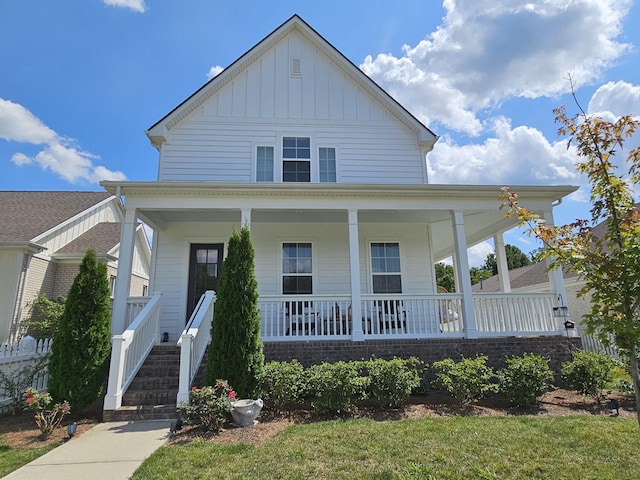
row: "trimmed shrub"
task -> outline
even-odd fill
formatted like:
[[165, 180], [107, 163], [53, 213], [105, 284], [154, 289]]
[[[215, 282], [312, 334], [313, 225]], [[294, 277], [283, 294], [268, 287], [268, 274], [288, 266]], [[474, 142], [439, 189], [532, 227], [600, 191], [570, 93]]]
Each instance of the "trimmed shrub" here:
[[25, 321], [26, 334], [38, 339], [42, 339], [53, 338], [57, 332], [60, 319], [64, 313], [65, 301], [63, 297], [56, 300], [49, 300], [43, 293], [39, 293], [30, 305], [29, 316]]
[[289, 406], [298, 405], [303, 401], [307, 391], [306, 377], [304, 367], [298, 360], [295, 359], [289, 362], [278, 362], [274, 361], [270, 362], [265, 365], [262, 379], [263, 391], [265, 399], [269, 401], [276, 410], [282, 410]]
[[481, 355], [474, 358], [466, 358], [463, 356], [459, 362], [455, 362], [453, 359], [449, 358], [436, 362], [433, 365], [436, 375], [436, 379], [433, 383], [436, 388], [440, 388], [445, 390], [460, 401], [464, 405], [468, 405], [476, 402], [485, 396], [488, 392], [496, 392], [497, 386], [492, 380], [494, 376], [494, 370], [490, 367], [486, 366], [487, 356]]
[[553, 382], [553, 373], [549, 367], [548, 363], [545, 359], [538, 355], [525, 353], [523, 356], [513, 356], [505, 359], [505, 367], [497, 371], [499, 382], [499, 391], [505, 395], [515, 407], [527, 407], [537, 403], [539, 397], [543, 394], [554, 389]]
[[324, 363], [310, 367], [307, 371], [311, 394], [315, 397], [312, 403], [314, 410], [318, 412], [326, 412], [339, 413], [352, 411], [356, 401], [366, 398], [366, 392], [370, 379], [359, 375], [360, 362], [347, 362], [341, 361], [333, 364]]
[[394, 358], [393, 360], [372, 359], [368, 361], [364, 362], [364, 367], [369, 377], [369, 396], [375, 399], [381, 408], [397, 408], [404, 404], [414, 389], [420, 386], [421, 380], [419, 373], [422, 369], [420, 360], [415, 357], [407, 359]]
[[88, 250], [83, 259], [66, 300], [64, 310], [53, 342], [49, 364], [49, 378], [48, 389], [55, 402], [66, 400], [79, 410], [96, 400], [103, 392], [108, 374], [111, 335], [110, 328], [110, 311], [109, 307], [110, 293], [106, 265], [97, 261], [94, 251]]
[[599, 405], [604, 398], [603, 391], [613, 379], [613, 372], [615, 365], [614, 361], [607, 355], [603, 353], [598, 353], [586, 350], [582, 350], [575, 353], [572, 360], [563, 363], [561, 368], [563, 380], [567, 383], [568, 387], [586, 396], [591, 396]]
[[242, 228], [239, 234], [234, 230], [228, 242], [228, 254], [224, 261], [220, 278], [211, 331], [211, 338], [206, 375], [206, 383], [210, 385], [215, 383], [216, 379], [226, 378], [236, 389], [240, 398], [256, 398], [260, 393], [260, 382], [264, 365], [263, 345], [260, 334], [260, 311], [258, 307], [258, 292], [254, 269], [254, 259], [255, 255], [248, 229]]

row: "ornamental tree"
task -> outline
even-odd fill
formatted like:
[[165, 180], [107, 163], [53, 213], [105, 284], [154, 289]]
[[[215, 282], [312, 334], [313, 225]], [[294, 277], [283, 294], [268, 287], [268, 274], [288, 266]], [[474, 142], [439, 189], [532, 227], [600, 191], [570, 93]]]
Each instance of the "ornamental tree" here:
[[[639, 121], [628, 115], [611, 122], [586, 114], [573, 94], [579, 112], [570, 118], [564, 106], [554, 110], [555, 121], [561, 125], [557, 134], [568, 138], [567, 148], [574, 147], [579, 160], [575, 166], [578, 172], [586, 175], [591, 188], [591, 218], [578, 220], [567, 225], [555, 226], [547, 224], [538, 215], [519, 204], [518, 195], [505, 187], [501, 196], [502, 208], [507, 208], [507, 216], [514, 216], [543, 242], [542, 257], [549, 258], [551, 269], [566, 266], [575, 271], [585, 282], [578, 295], [591, 295], [591, 308], [583, 319], [587, 333], [596, 334], [604, 344], [610, 344], [610, 335], [618, 348], [629, 353], [639, 425], [640, 421], [640, 390], [638, 380], [638, 350], [640, 345], [640, 216], [632, 194], [640, 182], [640, 148], [631, 149], [625, 156], [626, 170], [622, 174], [614, 162], [615, 154], [623, 150], [624, 145], [640, 125]], [[607, 229], [594, 230], [595, 226], [603, 222]]]
[[48, 391], [56, 402], [66, 400], [77, 409], [83, 408], [99, 397], [103, 392], [108, 374], [110, 347], [110, 322], [111, 318], [109, 306], [110, 293], [106, 265], [97, 261], [94, 250], [88, 250], [85, 255], [69, 292], [52, 346], [49, 364], [49, 374]]
[[248, 228], [242, 228], [239, 234], [234, 230], [228, 242], [228, 253], [223, 263], [218, 289], [211, 330], [211, 343], [209, 349], [206, 379], [207, 385], [214, 385], [217, 379], [227, 380], [234, 388], [240, 397], [255, 398], [260, 392], [260, 381], [264, 366], [263, 345], [260, 334], [261, 315], [258, 306], [258, 295], [254, 269], [254, 259], [255, 255]]

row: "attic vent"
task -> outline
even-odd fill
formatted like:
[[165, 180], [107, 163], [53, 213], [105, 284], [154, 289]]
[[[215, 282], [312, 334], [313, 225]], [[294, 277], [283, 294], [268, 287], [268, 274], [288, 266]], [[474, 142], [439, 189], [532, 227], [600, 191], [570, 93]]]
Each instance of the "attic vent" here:
[[302, 76], [301, 67], [301, 62], [300, 58], [292, 58], [291, 61], [291, 66], [290, 75], [293, 77], [300, 77]]

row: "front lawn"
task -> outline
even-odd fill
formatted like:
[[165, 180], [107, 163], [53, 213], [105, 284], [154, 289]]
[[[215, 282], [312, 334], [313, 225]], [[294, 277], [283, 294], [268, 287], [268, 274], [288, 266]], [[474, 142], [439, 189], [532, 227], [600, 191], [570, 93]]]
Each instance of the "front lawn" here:
[[59, 442], [45, 444], [37, 447], [22, 447], [18, 448], [7, 445], [3, 437], [0, 435], [0, 478], [6, 475], [20, 467], [43, 455], [60, 444]]
[[585, 479], [636, 478], [640, 467], [640, 458], [637, 454], [640, 438], [637, 421], [629, 418], [595, 417], [581, 415], [557, 417], [463, 417], [433, 418], [378, 422], [370, 419], [338, 420], [291, 426], [277, 435], [258, 444], [223, 444], [199, 440], [183, 445], [164, 446], [153, 454], [136, 472], [133, 479], [300, 479], [304, 478], [327, 479]]

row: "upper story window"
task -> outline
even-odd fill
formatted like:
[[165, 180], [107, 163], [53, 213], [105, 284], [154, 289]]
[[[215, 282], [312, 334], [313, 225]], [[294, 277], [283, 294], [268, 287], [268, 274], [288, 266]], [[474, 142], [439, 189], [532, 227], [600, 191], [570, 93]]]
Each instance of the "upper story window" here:
[[399, 244], [395, 242], [386, 242], [384, 243], [371, 243], [371, 253], [372, 273], [373, 293], [402, 293], [400, 255]]
[[256, 182], [273, 182], [274, 176], [274, 146], [258, 146], [256, 154]]
[[283, 160], [282, 171], [282, 178], [283, 182], [311, 182], [311, 149], [309, 137], [283, 137], [283, 141], [282, 156]]
[[320, 147], [318, 151], [319, 165], [319, 178], [320, 182], [336, 182], [336, 155], [335, 148], [325, 147]]

